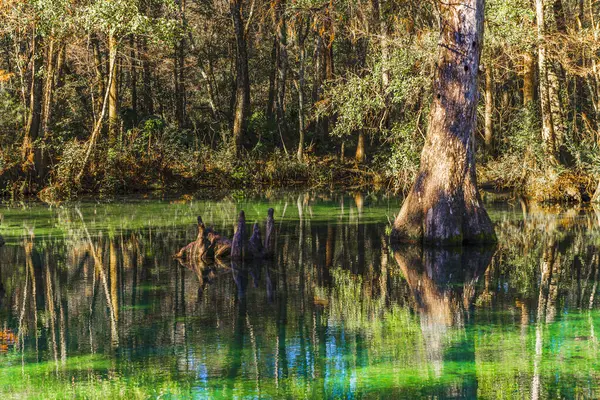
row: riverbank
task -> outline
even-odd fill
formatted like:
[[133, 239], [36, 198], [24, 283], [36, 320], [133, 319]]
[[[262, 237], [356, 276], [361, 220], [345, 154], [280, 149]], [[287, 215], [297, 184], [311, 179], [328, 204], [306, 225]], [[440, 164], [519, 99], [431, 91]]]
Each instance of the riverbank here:
[[[42, 176], [29, 165], [16, 162], [5, 166], [0, 172], [1, 197], [14, 200], [35, 197], [49, 203], [90, 196], [110, 198], [119, 195], [154, 192], [195, 193], [209, 189], [213, 192], [238, 190], [259, 192], [269, 189], [294, 188], [315, 188], [337, 190], [367, 190], [391, 192], [400, 194], [406, 191], [414, 180], [418, 166], [415, 162], [390, 167], [390, 163], [381, 159], [358, 164], [351, 158], [309, 155], [300, 163], [294, 156], [277, 151], [270, 154], [249, 153], [239, 159], [226, 151], [169, 152], [159, 148], [145, 153], [125, 151], [100, 150], [92, 157], [87, 166], [82, 165], [82, 146], [73, 146], [65, 151], [60, 159], [54, 160]], [[480, 190], [508, 192], [541, 203], [583, 203], [591, 199], [597, 184], [591, 173], [583, 169], [562, 167], [546, 168], [514, 168], [504, 160], [491, 160], [478, 162], [478, 177]]]

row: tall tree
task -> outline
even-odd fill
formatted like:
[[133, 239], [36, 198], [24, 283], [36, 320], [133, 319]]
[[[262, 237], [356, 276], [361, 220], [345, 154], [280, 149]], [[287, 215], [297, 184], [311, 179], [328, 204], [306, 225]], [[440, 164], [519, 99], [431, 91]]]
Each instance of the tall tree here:
[[112, 79], [109, 79], [108, 86], [109, 86], [108, 107], [109, 137], [108, 135], [109, 144], [112, 148], [116, 143], [118, 130], [118, 122], [119, 118], [118, 111], [118, 101], [119, 71], [117, 67], [117, 39], [113, 31], [108, 36], [109, 66], [110, 70], [108, 75], [112, 75]]
[[477, 81], [483, 38], [484, 0], [467, 0], [460, 3], [438, 2], [441, 29], [437, 62], [434, 79], [434, 96], [429, 118], [429, 126], [418, 175], [393, 225], [392, 240], [399, 241], [445, 244], [480, 243], [495, 241], [494, 228], [480, 198], [476, 180], [474, 131], [476, 120], [476, 109], [478, 97]]
[[557, 164], [556, 153], [556, 138], [552, 116], [550, 93], [550, 85], [548, 69], [546, 36], [545, 5], [544, 0], [536, 0], [536, 15], [538, 39], [538, 58], [539, 80], [539, 89], [541, 109], [542, 131], [542, 138], [547, 158], [551, 164]]
[[[243, 143], [244, 137], [247, 132], [248, 115], [250, 107], [250, 87], [248, 61], [247, 42], [247, 32], [249, 25], [247, 20], [245, 27], [242, 12], [242, 6], [243, 0], [229, 0], [230, 11], [236, 40], [236, 84], [235, 99], [232, 135], [233, 133], [233, 141], [236, 153], [240, 153]], [[248, 15], [248, 21], [252, 18], [252, 15]]]

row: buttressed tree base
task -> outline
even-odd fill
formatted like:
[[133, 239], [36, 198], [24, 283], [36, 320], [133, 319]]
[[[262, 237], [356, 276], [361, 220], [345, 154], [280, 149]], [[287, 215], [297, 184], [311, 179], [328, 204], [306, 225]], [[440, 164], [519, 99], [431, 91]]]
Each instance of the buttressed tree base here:
[[394, 223], [391, 241], [457, 245], [468, 243], [487, 243], [496, 241], [493, 225], [483, 205], [477, 189], [475, 162], [475, 145], [473, 133], [475, 127], [478, 96], [477, 81], [483, 38], [484, 0], [470, 0], [457, 3], [440, 3], [440, 23], [441, 29], [438, 58], [434, 80], [434, 95], [429, 118], [429, 125], [426, 141], [422, 153], [419, 173]]

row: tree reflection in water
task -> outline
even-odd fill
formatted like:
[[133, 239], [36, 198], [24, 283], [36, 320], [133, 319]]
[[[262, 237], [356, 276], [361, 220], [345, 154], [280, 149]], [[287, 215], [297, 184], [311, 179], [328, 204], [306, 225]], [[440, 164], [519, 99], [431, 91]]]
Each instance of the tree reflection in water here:
[[[162, 393], [202, 397], [372, 397], [500, 397], [517, 393], [519, 397], [569, 397], [576, 391], [597, 397], [600, 366], [596, 325], [600, 322], [597, 297], [599, 273], [597, 250], [600, 225], [594, 210], [549, 211], [525, 204], [514, 207], [491, 206], [499, 237], [499, 248], [456, 251], [409, 248], [388, 249], [385, 222], [398, 204], [357, 193], [350, 197], [303, 194], [251, 203], [206, 203], [194, 206], [148, 204], [95, 206], [81, 209], [33, 210], [30, 216], [18, 210], [5, 212], [6, 245], [0, 251], [0, 393], [46, 397], [118, 397], [119, 393], [137, 392], [141, 397], [157, 397]], [[227, 237], [231, 237], [239, 208], [247, 210], [248, 228], [257, 220], [263, 232], [268, 207], [275, 208], [275, 247], [272, 260], [178, 264], [170, 255], [196, 237], [195, 217], [199, 214]], [[28, 226], [38, 226], [36, 237], [20, 234], [25, 219]]]

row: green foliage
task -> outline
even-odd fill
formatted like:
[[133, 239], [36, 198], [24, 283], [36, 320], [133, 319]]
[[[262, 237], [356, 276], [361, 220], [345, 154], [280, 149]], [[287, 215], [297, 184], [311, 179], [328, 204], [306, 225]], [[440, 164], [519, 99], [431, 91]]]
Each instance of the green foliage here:
[[417, 175], [420, 163], [420, 156], [424, 141], [424, 134], [420, 127], [416, 126], [412, 120], [404, 124], [395, 124], [389, 132], [386, 138], [387, 142], [390, 143], [389, 149], [377, 155], [375, 160], [376, 164], [380, 170], [385, 171], [385, 177], [393, 183], [395, 190], [405, 190], [411, 185]]
[[1, 82], [0, 85], [0, 146], [7, 145], [12, 143], [12, 135], [18, 131], [25, 117], [25, 110], [23, 104], [16, 99], [13, 94], [3, 87]]
[[[169, 41], [175, 34], [179, 28], [179, 22], [168, 17], [162, 18], [152, 18], [145, 14], [141, 13], [136, 2], [125, 0], [96, 0], [90, 5], [81, 9], [81, 12], [79, 17], [88, 31], [98, 31], [115, 36], [120, 37], [130, 34], [140, 34], [147, 35], [154, 40], [160, 40]], [[175, 11], [176, 7], [175, 3], [169, 0], [165, 0], [160, 3], [168, 10]]]

